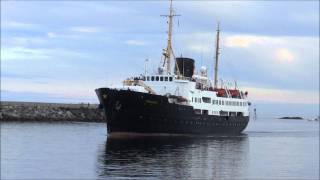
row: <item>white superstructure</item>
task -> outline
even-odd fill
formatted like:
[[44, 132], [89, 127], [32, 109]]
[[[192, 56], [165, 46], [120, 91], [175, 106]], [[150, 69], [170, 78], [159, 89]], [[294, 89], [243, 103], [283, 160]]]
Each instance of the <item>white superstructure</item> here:
[[[123, 89], [130, 89], [130, 90], [172, 97], [172, 103], [175, 103], [193, 106], [195, 113], [202, 114], [214, 115], [229, 116], [249, 116], [249, 103], [246, 97], [246, 93], [241, 92], [237, 89], [230, 89], [226, 87], [218, 89], [213, 89], [209, 80], [205, 77], [195, 75], [191, 78], [180, 77], [176, 75], [148, 75], [126, 80], [124, 84]], [[232, 97], [232, 92], [234, 92], [238, 95]], [[180, 101], [174, 101], [174, 99], [177, 99], [180, 98]], [[205, 79], [207, 82], [205, 85], [203, 82]], [[223, 95], [219, 94], [219, 92], [223, 92]], [[150, 88], [153, 92], [147, 90]]]

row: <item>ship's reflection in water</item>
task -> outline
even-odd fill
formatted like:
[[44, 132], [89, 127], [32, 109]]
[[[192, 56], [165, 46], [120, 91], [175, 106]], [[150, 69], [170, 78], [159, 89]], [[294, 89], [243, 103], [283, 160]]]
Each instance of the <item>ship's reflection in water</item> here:
[[162, 179], [188, 179], [192, 178], [203, 179], [232, 179], [235, 177], [241, 177], [245, 176], [248, 164], [249, 143], [247, 135], [242, 135], [238, 136], [202, 137], [175, 137], [169, 136], [147, 137], [112, 137], [107, 139], [105, 146], [101, 148], [98, 158], [97, 170], [100, 178], [137, 178], [139, 179], [144, 178], [148, 179], [154, 177]]

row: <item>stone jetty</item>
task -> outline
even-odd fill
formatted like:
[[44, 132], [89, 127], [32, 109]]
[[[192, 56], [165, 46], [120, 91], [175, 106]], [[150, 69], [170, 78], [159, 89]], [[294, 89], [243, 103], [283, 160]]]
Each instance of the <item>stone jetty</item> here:
[[98, 108], [98, 104], [88, 104], [83, 103], [77, 104], [71, 104], [49, 103], [22, 102], [15, 102], [1, 101], [0, 121], [61, 121], [65, 121], [88, 122], [105, 122], [103, 110]]

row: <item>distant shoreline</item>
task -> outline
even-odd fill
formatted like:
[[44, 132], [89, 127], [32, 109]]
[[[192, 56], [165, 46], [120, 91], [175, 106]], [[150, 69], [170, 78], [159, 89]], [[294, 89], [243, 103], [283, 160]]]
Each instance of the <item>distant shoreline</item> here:
[[285, 117], [281, 117], [277, 119], [286, 119], [299, 120], [303, 120], [304, 118], [296, 116], [290, 117], [291, 116], [287, 116]]
[[19, 102], [1, 101], [1, 107], [0, 118], [1, 122], [15, 121], [26, 122], [71, 122], [105, 122], [103, 110], [98, 108], [100, 106], [97, 104], [81, 103], [77, 104], [55, 103], [50, 103], [28, 102]]

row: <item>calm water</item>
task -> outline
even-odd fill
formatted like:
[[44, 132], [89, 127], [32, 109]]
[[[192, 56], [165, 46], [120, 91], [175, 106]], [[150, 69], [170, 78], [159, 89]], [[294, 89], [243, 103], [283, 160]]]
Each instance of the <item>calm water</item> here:
[[237, 136], [203, 137], [107, 137], [105, 124], [91, 123], [1, 123], [1, 179], [8, 179], [125, 179], [250, 179], [319, 179], [319, 122], [292, 120], [262, 120], [260, 121], [251, 121], [244, 134]]

